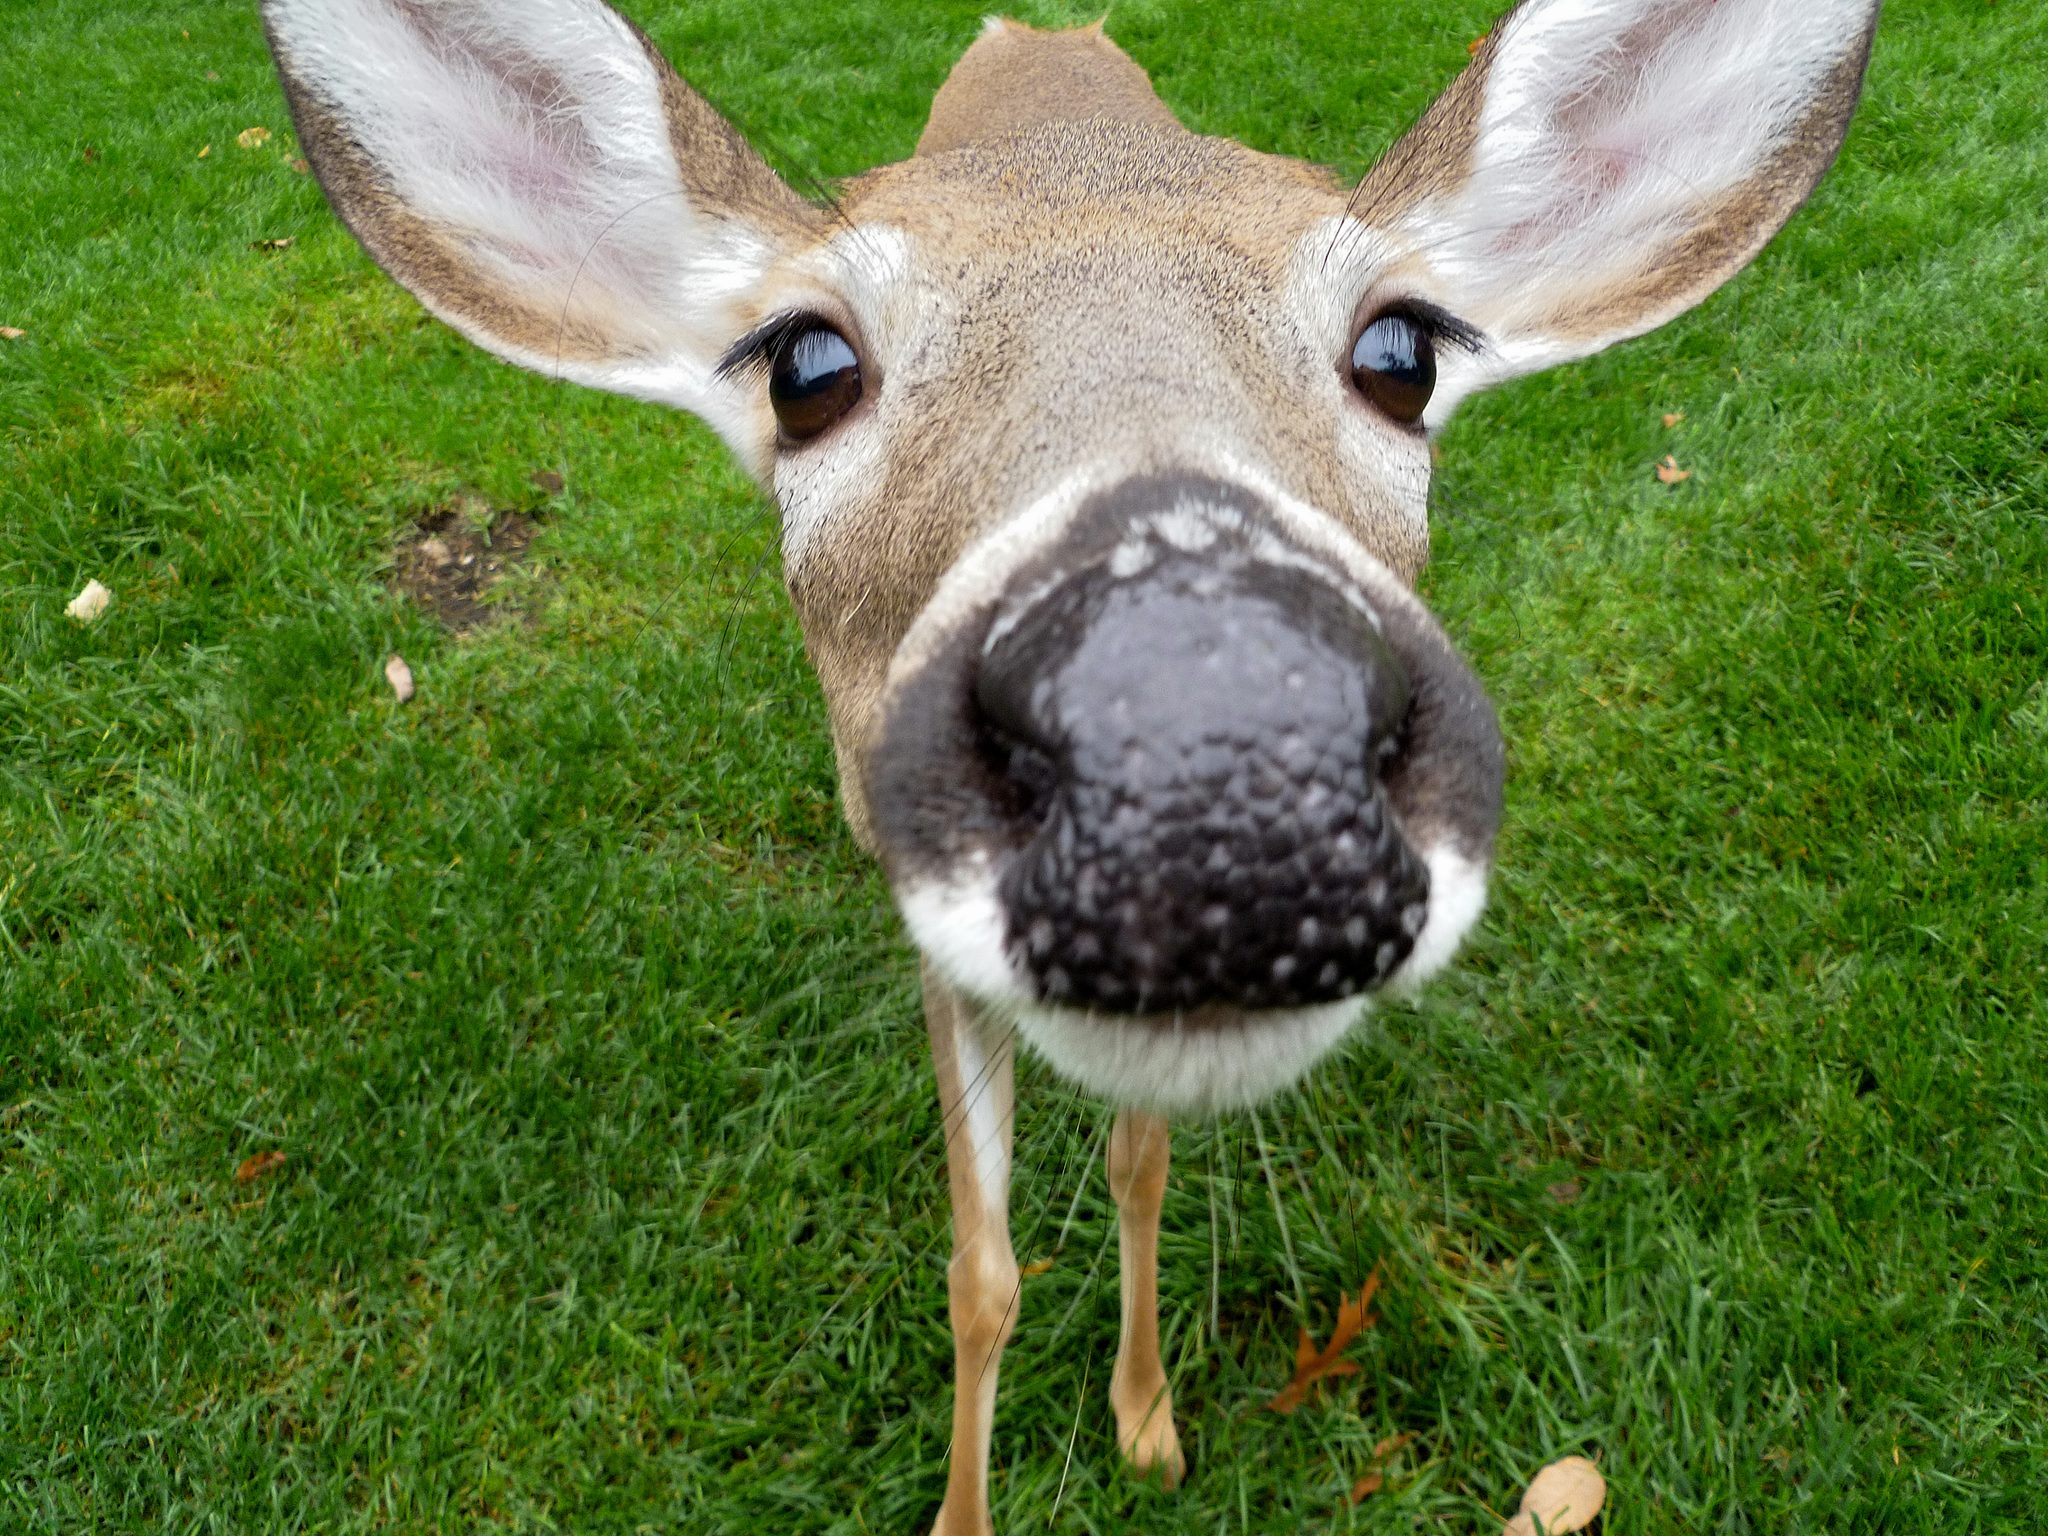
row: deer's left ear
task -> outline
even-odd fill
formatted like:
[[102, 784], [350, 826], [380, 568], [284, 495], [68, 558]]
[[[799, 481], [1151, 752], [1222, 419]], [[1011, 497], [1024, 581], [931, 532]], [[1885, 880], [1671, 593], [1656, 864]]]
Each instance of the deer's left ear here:
[[601, 0], [264, 0], [263, 14], [299, 137], [334, 207], [377, 262], [435, 313], [478, 344], [516, 364], [587, 385], [672, 404], [701, 415], [758, 468], [765, 406], [719, 379], [718, 357], [752, 319], [752, 293], [778, 258], [818, 237], [826, 217], [792, 193], [728, 123], [680, 80], [642, 34]]
[[1484, 332], [1491, 345], [1432, 406], [1432, 424], [1472, 387], [1585, 355], [1655, 327], [1694, 305], [1743, 267], [1798, 208], [1834, 159], [1857, 101], [1879, 8], [1878, 0], [1527, 0], [1495, 27], [1464, 74], [1367, 178], [1356, 204], [1362, 219], [1391, 238], [1395, 260], [1411, 263], [1419, 293]]

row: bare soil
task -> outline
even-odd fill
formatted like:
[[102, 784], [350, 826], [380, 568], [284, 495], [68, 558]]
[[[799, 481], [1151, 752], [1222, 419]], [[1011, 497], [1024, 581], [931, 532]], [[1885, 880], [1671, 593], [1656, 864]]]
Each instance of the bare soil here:
[[525, 558], [538, 524], [529, 514], [513, 509], [494, 509], [478, 497], [465, 497], [430, 514], [415, 525], [399, 550], [391, 585], [428, 610], [453, 633], [465, 633], [494, 622], [517, 610], [506, 604], [486, 602], [487, 595]]

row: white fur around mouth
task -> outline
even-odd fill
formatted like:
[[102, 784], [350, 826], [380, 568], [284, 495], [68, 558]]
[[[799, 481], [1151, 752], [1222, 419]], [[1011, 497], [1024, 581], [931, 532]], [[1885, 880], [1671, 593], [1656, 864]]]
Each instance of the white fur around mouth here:
[[[1006, 953], [1006, 925], [993, 869], [986, 857], [976, 857], [950, 880], [917, 882], [898, 891], [898, 903], [914, 939], [945, 980], [984, 1007], [996, 1029], [1010, 1029], [1060, 1075], [1115, 1104], [1181, 1117], [1203, 1117], [1256, 1104], [1296, 1084], [1337, 1047], [1370, 1010], [1366, 996], [1300, 1008], [1248, 1011], [1231, 1015], [1133, 1017], [1049, 1006], [1034, 1001], [1029, 982]], [[1424, 855], [1432, 876], [1427, 918], [1413, 950], [1390, 980], [1390, 990], [1408, 994], [1446, 965], [1484, 905], [1486, 868], [1442, 844]]]
[[[1232, 1019], [1188, 1022], [1176, 1015], [1140, 1019], [1031, 1005], [1011, 1011], [1018, 1037], [1060, 1075], [1114, 1104], [1141, 1108], [1176, 1118], [1203, 1118], [1259, 1104], [1299, 1082], [1344, 1039], [1367, 1012], [1366, 999], [1356, 998], [1304, 1008], [1245, 1012]], [[1005, 1011], [996, 1011], [999, 1028]]]

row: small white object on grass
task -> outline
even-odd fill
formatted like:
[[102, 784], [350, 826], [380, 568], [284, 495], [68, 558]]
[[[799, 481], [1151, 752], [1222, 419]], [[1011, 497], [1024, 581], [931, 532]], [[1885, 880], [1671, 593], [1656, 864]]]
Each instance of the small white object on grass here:
[[415, 691], [414, 679], [410, 667], [401, 655], [394, 652], [388, 657], [383, 671], [399, 703], [403, 703], [411, 699]]
[[78, 594], [68, 604], [65, 611], [68, 616], [81, 622], [91, 622], [101, 616], [110, 604], [113, 593], [96, 578], [88, 581]]
[[1539, 1470], [1522, 1500], [1519, 1513], [1503, 1527], [1502, 1536], [1538, 1536], [1539, 1529], [1546, 1536], [1556, 1536], [1585, 1530], [1603, 1510], [1607, 1486], [1596, 1465], [1583, 1457], [1568, 1457]]

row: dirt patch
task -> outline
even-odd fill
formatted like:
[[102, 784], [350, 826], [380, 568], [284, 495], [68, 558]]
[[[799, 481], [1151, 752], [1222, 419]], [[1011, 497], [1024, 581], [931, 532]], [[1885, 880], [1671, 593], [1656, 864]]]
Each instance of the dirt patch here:
[[507, 614], [507, 605], [485, 603], [484, 596], [524, 559], [538, 526], [530, 516], [514, 509], [493, 509], [481, 497], [464, 497], [419, 521], [401, 546], [391, 584], [425, 608], [452, 632], [463, 633], [493, 622]]

